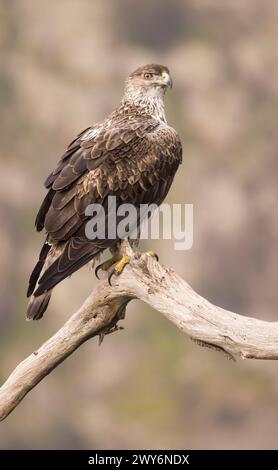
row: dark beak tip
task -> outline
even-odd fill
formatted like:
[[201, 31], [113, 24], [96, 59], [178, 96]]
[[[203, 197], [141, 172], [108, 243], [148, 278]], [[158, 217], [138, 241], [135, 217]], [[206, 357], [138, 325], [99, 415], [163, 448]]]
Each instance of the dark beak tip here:
[[173, 81], [171, 77], [169, 77], [168, 82], [168, 86], [171, 90], [173, 87]]

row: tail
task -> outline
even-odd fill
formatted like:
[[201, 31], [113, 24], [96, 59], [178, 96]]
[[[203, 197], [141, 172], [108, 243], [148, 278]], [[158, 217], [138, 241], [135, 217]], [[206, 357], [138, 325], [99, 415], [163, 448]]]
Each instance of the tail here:
[[54, 245], [49, 245], [46, 241], [42, 249], [37, 263], [30, 277], [27, 296], [32, 296], [29, 303], [26, 316], [30, 320], [37, 320], [41, 318], [46, 310], [50, 300], [52, 290], [57, 284], [94, 258], [107, 247], [100, 245], [92, 246], [91, 242], [87, 242], [77, 237], [74, 237], [66, 242], [61, 242]]
[[50, 290], [36, 297], [34, 296], [31, 297], [27, 310], [26, 317], [29, 320], [39, 320], [43, 315], [48, 306], [51, 296], [52, 291]]
[[32, 295], [37, 285], [40, 276], [51, 263], [52, 259], [51, 250], [51, 245], [47, 243], [47, 239], [44, 244], [40, 253], [38, 262], [36, 264], [30, 277], [28, 289], [27, 293], [27, 297], [31, 296], [29, 304], [27, 309], [26, 316], [27, 320], [39, 320], [43, 315], [48, 306], [50, 299], [52, 291], [51, 289], [47, 290], [40, 295], [36, 296]]

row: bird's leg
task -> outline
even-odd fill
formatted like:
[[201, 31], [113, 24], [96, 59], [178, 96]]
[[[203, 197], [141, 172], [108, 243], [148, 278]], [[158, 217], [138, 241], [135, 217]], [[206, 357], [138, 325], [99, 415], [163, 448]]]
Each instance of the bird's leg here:
[[[131, 257], [132, 256], [127, 255], [123, 255], [115, 265], [111, 271], [108, 276], [108, 281], [111, 286], [111, 282], [113, 275], [119, 276], [123, 271], [126, 265], [130, 263]], [[158, 262], [158, 255], [153, 251], [150, 251], [146, 252], [147, 257], [148, 256], [154, 257]]]
[[98, 274], [100, 270], [105, 271], [109, 271], [108, 276], [108, 281], [111, 286], [111, 279], [114, 274], [117, 276], [121, 274], [125, 266], [130, 262], [133, 252], [128, 241], [129, 240], [123, 240], [114, 247], [110, 248], [112, 255], [113, 256], [106, 261], [98, 265], [95, 270], [95, 276], [99, 279]]
[[95, 274], [98, 279], [100, 279], [98, 274], [100, 270], [104, 271], [108, 271], [114, 264], [118, 262], [121, 258], [120, 254], [117, 251], [112, 257], [100, 264], [95, 268]]
[[125, 255], [121, 257], [121, 258], [115, 265], [111, 271], [108, 276], [108, 281], [111, 286], [111, 280], [113, 275], [119, 276], [123, 271], [126, 265], [130, 263], [131, 257], [132, 256], [126, 255]]

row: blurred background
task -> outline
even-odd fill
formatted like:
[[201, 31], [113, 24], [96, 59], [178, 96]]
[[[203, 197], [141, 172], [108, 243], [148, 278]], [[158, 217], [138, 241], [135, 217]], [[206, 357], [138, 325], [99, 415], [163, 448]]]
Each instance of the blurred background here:
[[[45, 193], [42, 183], [68, 144], [78, 132], [106, 116], [120, 100], [125, 77], [135, 68], [150, 61], [170, 66], [175, 87], [167, 96], [167, 120], [177, 129], [183, 139], [184, 161], [166, 201], [194, 203], [194, 246], [189, 252], [175, 252], [172, 241], [145, 242], [140, 248], [157, 250], [162, 263], [171, 266], [201, 294], [222, 307], [270, 321], [278, 320], [277, 268], [278, 262], [277, 174], [278, 170], [278, 63], [277, 52], [278, 30], [278, 3], [274, 0], [205, 0], [201, 2], [176, 0], [109, 1], [105, 0], [61, 0], [48, 2], [31, 0], [0, 0], [0, 195], [1, 199], [0, 270], [0, 379], [2, 383], [16, 365], [58, 329], [83, 301], [96, 283], [93, 273], [85, 268], [57, 287], [43, 321], [25, 323], [26, 285], [44, 237], [34, 230], [35, 214]], [[0, 426], [0, 449], [167, 448], [215, 449], [220, 448], [278, 449], [278, 365], [274, 362], [239, 361], [234, 363], [215, 351], [199, 348], [158, 313], [139, 302], [129, 305], [123, 331], [106, 338], [100, 348], [95, 340], [86, 344], [40, 384]]]

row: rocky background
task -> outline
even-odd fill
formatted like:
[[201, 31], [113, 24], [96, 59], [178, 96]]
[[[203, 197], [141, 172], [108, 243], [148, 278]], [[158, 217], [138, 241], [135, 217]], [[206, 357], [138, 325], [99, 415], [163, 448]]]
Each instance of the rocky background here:
[[[173, 266], [201, 295], [226, 308], [272, 321], [278, 318], [277, 268], [278, 260], [277, 178], [278, 166], [278, 61], [277, 52], [278, 30], [278, 3], [274, 0], [187, 0], [142, 0], [138, 2], [126, 0], [53, 0], [48, 2], [31, 0], [0, 0], [0, 272], [0, 378], [2, 382], [17, 363], [57, 330], [82, 302], [96, 282], [93, 274], [85, 268], [57, 288], [46, 316], [41, 322], [25, 323], [26, 284], [43, 238], [33, 228], [36, 211], [45, 193], [42, 183], [71, 139], [84, 128], [102, 118], [120, 101], [125, 76], [140, 64], [154, 62], [169, 65], [176, 85], [167, 98], [168, 121], [181, 133], [184, 147], [184, 161], [167, 201], [194, 203], [194, 246], [189, 252], [175, 252], [172, 241], [145, 242], [142, 247], [156, 250], [164, 264]], [[137, 302], [130, 306], [123, 331], [105, 339], [101, 347], [94, 341], [89, 342], [44, 380], [0, 426], [0, 449], [58, 448], [85, 448], [207, 448], [278, 448], [278, 364], [273, 362], [229, 361], [217, 352], [199, 348], [156, 312]]]

